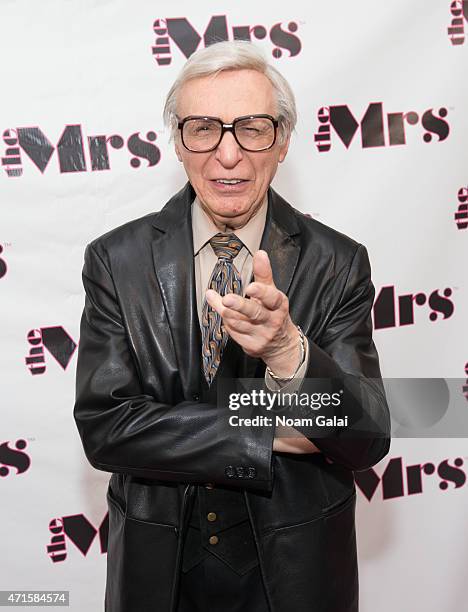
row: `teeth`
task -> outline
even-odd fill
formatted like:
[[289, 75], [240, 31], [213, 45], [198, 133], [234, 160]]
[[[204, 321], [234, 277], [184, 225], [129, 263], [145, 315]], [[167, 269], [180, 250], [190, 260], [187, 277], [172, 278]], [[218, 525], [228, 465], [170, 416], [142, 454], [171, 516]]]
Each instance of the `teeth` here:
[[241, 179], [229, 179], [231, 180], [225, 179], [217, 179], [216, 182], [226, 184], [236, 184], [242, 182]]

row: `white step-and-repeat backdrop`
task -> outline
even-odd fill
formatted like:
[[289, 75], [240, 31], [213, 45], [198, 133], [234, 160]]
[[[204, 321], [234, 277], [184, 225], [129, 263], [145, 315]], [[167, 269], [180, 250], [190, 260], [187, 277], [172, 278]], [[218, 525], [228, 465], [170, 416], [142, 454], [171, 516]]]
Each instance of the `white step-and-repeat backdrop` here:
[[[69, 589], [72, 611], [102, 611], [105, 579], [107, 520], [105, 492], [110, 474], [93, 470], [85, 459], [72, 415], [79, 322], [84, 300], [81, 278], [84, 248], [91, 239], [124, 222], [160, 208], [186, 181], [160, 117], [165, 95], [187, 56], [216, 39], [249, 38], [260, 46], [290, 82], [297, 97], [299, 121], [286, 162], [281, 166], [273, 185], [292, 205], [368, 246], [376, 290], [373, 325], [385, 378], [452, 379], [451, 392], [464, 402], [468, 415], [467, 268], [468, 206], [468, 2], [445, 0], [356, 1], [224, 2], [89, 0], [2, 1], [1, 5], [0, 188], [0, 361], [2, 412], [0, 435], [0, 589]], [[468, 453], [463, 428], [444, 437], [394, 438], [390, 454], [372, 470], [357, 474], [358, 496], [357, 518], [362, 612], [459, 612], [466, 605]]]

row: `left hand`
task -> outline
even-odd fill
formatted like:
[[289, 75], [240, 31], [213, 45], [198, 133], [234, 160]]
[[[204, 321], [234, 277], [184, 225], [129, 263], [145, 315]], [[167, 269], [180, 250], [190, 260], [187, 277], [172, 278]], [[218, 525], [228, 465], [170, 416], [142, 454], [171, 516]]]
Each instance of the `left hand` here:
[[253, 267], [254, 281], [247, 286], [244, 297], [231, 293], [221, 296], [212, 289], [206, 290], [206, 298], [211, 307], [219, 313], [223, 320], [223, 325], [228, 334], [239, 344], [248, 355], [261, 358], [276, 375], [286, 378], [294, 373], [300, 361], [300, 335], [289, 314], [289, 302], [287, 296], [275, 286], [268, 254], [260, 249], [253, 255]]

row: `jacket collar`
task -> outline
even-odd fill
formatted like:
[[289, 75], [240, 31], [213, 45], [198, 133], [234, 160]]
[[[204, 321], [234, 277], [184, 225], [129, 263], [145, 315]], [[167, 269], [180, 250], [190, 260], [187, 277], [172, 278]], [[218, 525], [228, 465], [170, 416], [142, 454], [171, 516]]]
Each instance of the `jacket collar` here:
[[[197, 313], [195, 280], [193, 260], [193, 244], [191, 210], [191, 205], [196, 194], [189, 181], [185, 186], [168, 201], [161, 211], [155, 214], [152, 224], [157, 231], [152, 244], [154, 266], [172, 336], [178, 364], [188, 363], [188, 368], [179, 367], [179, 373], [184, 391], [188, 394], [199, 392], [199, 375], [201, 367], [201, 336]], [[266, 250], [269, 256], [276, 286], [287, 295], [296, 268], [300, 253], [300, 245], [292, 237], [300, 233], [296, 217], [291, 206], [270, 187], [268, 191], [268, 207], [264, 231], [259, 248]], [[259, 360], [250, 357], [243, 353], [242, 377], [254, 377]], [[230, 337], [225, 352], [233, 341]]]

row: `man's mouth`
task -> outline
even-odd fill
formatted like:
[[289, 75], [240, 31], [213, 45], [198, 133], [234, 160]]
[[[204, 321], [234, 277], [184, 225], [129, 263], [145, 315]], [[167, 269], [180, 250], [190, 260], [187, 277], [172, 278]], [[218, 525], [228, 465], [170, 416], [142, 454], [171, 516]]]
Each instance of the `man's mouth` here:
[[230, 179], [226, 179], [222, 178], [220, 179], [215, 179], [215, 182], [223, 184], [227, 184], [231, 185], [240, 183], [246, 181], [246, 179], [236, 179], [238, 178]]

